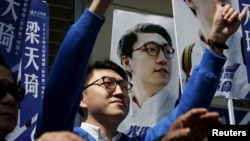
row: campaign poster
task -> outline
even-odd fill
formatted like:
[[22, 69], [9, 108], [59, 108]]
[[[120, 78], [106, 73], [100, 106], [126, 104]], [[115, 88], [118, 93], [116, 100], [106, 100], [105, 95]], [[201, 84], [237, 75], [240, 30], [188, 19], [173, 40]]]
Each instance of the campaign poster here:
[[[174, 17], [175, 22], [177, 43], [179, 61], [181, 73], [180, 75], [181, 85], [182, 92], [191, 74], [194, 67], [198, 64], [206, 47], [206, 41], [212, 26], [212, 20], [214, 15], [215, 7], [215, 1], [211, 0], [204, 1], [196, 0], [172, 0]], [[225, 56], [227, 56], [227, 60], [222, 70], [221, 75], [220, 81], [215, 94], [215, 98], [223, 98], [231, 100], [234, 99], [246, 100], [250, 100], [250, 96], [249, 67], [249, 59], [247, 59], [247, 53], [249, 57], [249, 28], [250, 30], [249, 22], [250, 24], [249, 17], [250, 13], [249, 9], [249, 0], [227, 0], [225, 1], [217, 1], [225, 4], [229, 3], [236, 9], [241, 11], [243, 6], [247, 6], [248, 10], [247, 15], [242, 21], [241, 27], [228, 39], [226, 43], [229, 47], [229, 49], [225, 49], [224, 52]], [[230, 123], [228, 116], [232, 114], [235, 118], [230, 120], [235, 120], [235, 124], [242, 123], [240, 120], [248, 120], [248, 122], [243, 122], [247, 124], [250, 120], [250, 118], [247, 110], [237, 110], [244, 113], [243, 116], [239, 116], [238, 112], [235, 111], [233, 102], [226, 103], [221, 107], [213, 107], [218, 111], [225, 111], [220, 113], [225, 117], [225, 123], [228, 124]], [[242, 108], [249, 109], [250, 106]], [[227, 114], [224, 114], [226, 110]]]
[[[130, 110], [125, 120], [119, 125], [118, 130], [130, 136], [137, 136], [146, 132], [148, 128], [153, 126], [161, 119], [172, 111], [178, 102], [179, 92], [179, 73], [176, 43], [175, 42], [174, 21], [172, 17], [134, 12], [115, 9], [113, 13], [112, 38], [111, 45], [110, 59], [114, 61], [125, 69], [130, 77], [130, 80], [133, 85], [132, 91], [130, 94]], [[131, 35], [135, 27], [139, 27], [135, 30], [134, 35]]]
[[49, 22], [49, 10], [48, 5], [46, 1], [36, 0], [32, 0], [31, 5], [29, 11], [28, 20], [26, 24], [26, 28], [23, 40], [24, 41], [23, 48], [21, 56], [21, 61], [19, 69], [18, 78], [20, 81], [22, 86], [26, 91], [24, 99], [20, 104], [19, 116], [19, 120], [16, 127], [12, 133], [7, 136], [7, 140], [10, 141], [16, 140], [19, 141], [30, 141], [34, 140], [34, 133], [36, 125], [37, 115], [42, 103], [45, 86], [47, 80], [48, 74], [48, 56]]

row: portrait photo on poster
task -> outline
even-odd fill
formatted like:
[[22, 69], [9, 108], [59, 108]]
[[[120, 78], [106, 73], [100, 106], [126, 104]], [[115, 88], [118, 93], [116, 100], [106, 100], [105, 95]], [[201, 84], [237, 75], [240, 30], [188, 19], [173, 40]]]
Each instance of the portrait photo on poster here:
[[[179, 72], [177, 52], [173, 18], [164, 16], [140, 13], [115, 9], [113, 13], [113, 19], [111, 45], [110, 59], [121, 65], [128, 73], [133, 87], [130, 97], [130, 110], [128, 115], [124, 121], [120, 125], [118, 129], [122, 132], [131, 136], [142, 134], [150, 127], [154, 126], [158, 121], [171, 112], [176, 105], [177, 100], [179, 96]], [[147, 118], [149, 114], [151, 118]]]

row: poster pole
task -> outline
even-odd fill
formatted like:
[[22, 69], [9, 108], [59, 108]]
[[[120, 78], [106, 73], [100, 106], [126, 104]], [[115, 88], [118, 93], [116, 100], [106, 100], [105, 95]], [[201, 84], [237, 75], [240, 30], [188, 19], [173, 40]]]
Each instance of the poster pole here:
[[234, 111], [233, 100], [231, 94], [230, 95], [230, 96], [228, 100], [228, 109], [229, 119], [230, 125], [235, 125], [235, 118]]

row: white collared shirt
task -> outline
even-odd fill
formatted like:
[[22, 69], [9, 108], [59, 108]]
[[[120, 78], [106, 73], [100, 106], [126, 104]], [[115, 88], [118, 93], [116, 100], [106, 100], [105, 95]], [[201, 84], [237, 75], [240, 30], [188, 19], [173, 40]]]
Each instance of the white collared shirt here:
[[[136, 136], [138, 136], [143, 133], [144, 129], [155, 126], [156, 123], [166, 116], [171, 113], [171, 111], [175, 108], [175, 104], [178, 97], [177, 93], [170, 93], [169, 90], [172, 90], [167, 86], [166, 86], [159, 92], [152, 97], [150, 98], [142, 104], [141, 108], [140, 109], [136, 103], [135, 103], [131, 97], [130, 98], [130, 109], [128, 114], [126, 118], [122, 121], [118, 127], [118, 131], [127, 135], [131, 137], [136, 135], [131, 134], [132, 127], [137, 127]], [[129, 135], [127, 134], [130, 133]]]
[[[94, 137], [95, 140], [96, 138], [96, 141], [108, 141], [108, 139], [104, 132], [98, 127], [91, 124], [86, 123], [82, 122], [81, 124], [81, 128], [88, 132], [90, 135]], [[121, 133], [119, 133], [113, 137], [112, 141], [119, 141], [121, 137]]]

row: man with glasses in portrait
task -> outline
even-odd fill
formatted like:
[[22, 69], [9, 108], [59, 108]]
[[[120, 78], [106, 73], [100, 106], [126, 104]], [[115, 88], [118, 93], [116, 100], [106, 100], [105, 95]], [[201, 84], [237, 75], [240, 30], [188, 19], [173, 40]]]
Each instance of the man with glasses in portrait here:
[[178, 97], [178, 93], [173, 94], [169, 91], [167, 86], [170, 82], [172, 74], [172, 59], [175, 53], [175, 49], [173, 47], [171, 37], [169, 33], [165, 28], [160, 25], [151, 23], [139, 23], [133, 28], [128, 30], [123, 34], [118, 43], [118, 56], [120, 59], [121, 63], [127, 72], [131, 79], [133, 86], [130, 99], [130, 110], [128, 115], [124, 121], [120, 125], [118, 129], [122, 132], [126, 133], [130, 136], [134, 136], [144, 134], [148, 128], [154, 125], [161, 119], [165, 116], [169, 114], [174, 108]]

